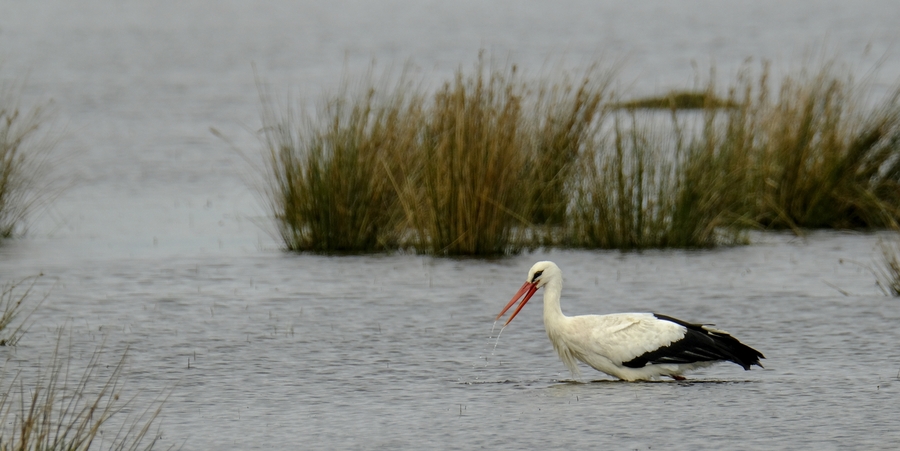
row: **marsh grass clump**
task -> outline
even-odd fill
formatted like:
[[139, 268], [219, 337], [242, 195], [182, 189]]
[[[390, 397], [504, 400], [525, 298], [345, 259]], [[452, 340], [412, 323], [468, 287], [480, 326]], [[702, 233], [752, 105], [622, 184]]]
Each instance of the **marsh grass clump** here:
[[815, 73], [804, 72], [783, 79], [775, 96], [771, 92], [767, 68], [755, 81], [745, 73], [730, 93], [729, 101], [742, 106], [724, 111], [708, 110], [705, 129], [696, 145], [707, 148], [726, 164], [720, 169], [730, 174], [734, 191], [744, 195], [736, 214], [749, 219], [764, 228], [790, 228], [798, 231], [804, 228], [834, 228], [838, 229], [895, 227], [900, 214], [900, 107], [895, 96], [876, 109], [866, 109], [861, 103], [862, 87], [837, 74], [832, 65], [827, 65]]
[[489, 69], [482, 60], [470, 77], [458, 71], [453, 81], [445, 83], [434, 95], [428, 105], [421, 123], [421, 132], [409, 165], [402, 171], [404, 183], [400, 191], [407, 218], [415, 237], [414, 248], [436, 255], [493, 255], [516, 252], [522, 248], [521, 224], [526, 224], [526, 198], [522, 195], [525, 182], [522, 178], [528, 159], [524, 148], [523, 85], [517, 80], [515, 66], [506, 71]]
[[0, 450], [39, 450], [80, 451], [94, 449], [129, 450], [151, 450], [159, 438], [157, 431], [150, 431], [161, 409], [162, 401], [157, 399], [158, 407], [132, 413], [132, 404], [136, 399], [121, 399], [123, 386], [122, 377], [125, 355], [113, 366], [110, 375], [103, 377], [98, 374], [102, 369], [111, 367], [101, 363], [102, 349], [95, 352], [80, 377], [70, 375], [70, 363], [60, 355], [60, 350], [58, 345], [48, 369], [41, 369], [35, 377], [26, 379], [19, 372], [10, 379], [4, 367], [4, 390], [0, 395]]
[[560, 230], [564, 229], [575, 183], [584, 153], [591, 145], [607, 111], [606, 103], [613, 72], [593, 67], [573, 78], [567, 75], [556, 81], [549, 80], [531, 81], [523, 79], [515, 65], [498, 65], [481, 57], [471, 75], [457, 70], [454, 80], [445, 84], [436, 92], [424, 111], [423, 129], [414, 160], [418, 163], [419, 177], [405, 177], [408, 183], [402, 193], [409, 221], [416, 233], [416, 247], [437, 255], [493, 255], [515, 253], [527, 248], [556, 244]]
[[576, 193], [567, 244], [576, 247], [613, 249], [678, 248], [712, 247], [721, 243], [734, 244], [741, 240], [741, 233], [724, 209], [724, 200], [721, 195], [726, 179], [716, 172], [712, 156], [695, 147], [687, 146], [677, 137], [678, 125], [674, 117], [672, 127], [650, 126], [650, 121], [632, 111], [628, 113], [616, 113], [608, 130], [606, 139], [598, 143], [586, 164]]
[[[601, 248], [639, 248], [650, 247], [664, 239], [665, 231], [664, 222], [668, 206], [664, 204], [672, 198], [667, 193], [674, 185], [672, 165], [661, 162], [660, 151], [654, 144], [659, 144], [647, 130], [640, 130], [633, 116], [626, 118], [616, 115], [608, 139], [596, 146], [584, 161], [585, 165], [581, 181], [576, 190], [569, 244], [576, 247]], [[631, 119], [631, 129], [621, 121]]]
[[896, 94], [874, 110], [863, 104], [865, 89], [827, 64], [821, 69], [784, 77], [774, 89], [767, 65], [755, 76], [745, 69], [723, 97], [712, 80], [703, 91], [673, 91], [656, 99], [620, 102], [612, 91], [614, 71], [588, 70], [582, 75], [535, 81], [524, 79], [515, 64], [499, 65], [481, 55], [472, 72], [461, 70], [431, 93], [405, 81], [391, 86], [364, 81], [362, 88], [326, 98], [315, 114], [301, 121], [266, 107], [263, 116], [267, 152], [270, 205], [287, 249], [323, 253], [408, 249], [434, 255], [500, 255], [543, 246], [632, 249], [668, 247], [689, 248], [744, 243], [746, 229], [863, 228], [896, 228], [900, 217], [900, 107]]
[[[583, 160], [592, 147], [609, 111], [610, 88], [616, 72], [592, 67], [580, 77], [581, 82], [573, 82], [569, 76], [564, 76], [560, 82], [546, 81], [539, 83], [535, 90], [535, 101], [526, 113], [528, 138], [527, 149], [529, 153], [524, 176], [526, 186], [529, 190], [527, 218], [533, 226], [561, 227], [565, 225], [569, 208]], [[543, 241], [553, 243], [551, 237]]]
[[400, 87], [388, 93], [380, 92], [370, 84], [357, 92], [345, 88], [342, 94], [322, 104], [314, 119], [307, 118], [298, 122], [291, 112], [279, 116], [265, 101], [263, 120], [269, 176], [268, 198], [283, 240], [289, 250], [308, 251], [321, 253], [368, 252], [380, 251], [397, 247], [399, 238], [398, 215], [402, 215], [397, 199], [397, 193], [387, 173], [401, 157], [393, 155], [405, 152], [416, 137], [415, 118], [419, 100], [415, 93], [406, 94]]
[[14, 89], [0, 86], [0, 238], [8, 238], [21, 231], [27, 215], [47, 201], [56, 190], [50, 188], [54, 182], [48, 175], [51, 168], [49, 154], [53, 146], [52, 140], [38, 132], [48, 118], [46, 108], [36, 107], [30, 110], [21, 109], [15, 99]]

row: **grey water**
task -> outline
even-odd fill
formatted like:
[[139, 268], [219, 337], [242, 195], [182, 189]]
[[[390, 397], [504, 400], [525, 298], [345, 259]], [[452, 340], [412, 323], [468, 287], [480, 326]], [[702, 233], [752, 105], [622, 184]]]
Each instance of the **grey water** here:
[[[0, 244], [0, 283], [40, 273], [34, 302], [46, 295], [18, 346], [3, 348], [5, 374], [26, 374], [47, 362], [61, 336], [73, 366], [84, 365], [101, 345], [104, 363], [115, 363], [127, 347], [125, 391], [136, 394], [134, 409], [155, 405], [157, 395], [169, 393], [159, 418], [161, 448], [210, 449], [895, 449], [900, 439], [900, 301], [883, 295], [870, 269], [878, 261], [878, 234], [823, 232], [800, 238], [783, 234], [754, 234], [750, 245], [705, 251], [598, 252], [550, 250], [498, 260], [438, 259], [412, 255], [325, 257], [285, 253], [273, 234], [251, 162], [260, 149], [258, 78], [282, 101], [312, 102], [338, 88], [341, 77], [411, 63], [428, 82], [440, 82], [459, 67], [472, 67], [481, 48], [538, 75], [603, 59], [621, 61], [620, 89], [643, 95], [692, 85], [715, 65], [718, 76], [730, 81], [748, 58], [770, 60], [778, 74], [833, 53], [884, 92], [900, 77], [900, 7], [890, 0], [793, 2], [681, 1], [661, 2], [566, 1], [557, 2], [171, 1], [152, 2], [0, 0], [0, 78], [24, 82], [21, 105], [50, 104], [60, 161], [55, 175], [68, 189], [30, 221], [27, 236]], [[542, 329], [539, 299], [524, 309], [498, 340], [493, 318], [521, 284], [533, 261], [554, 259], [564, 271], [563, 310], [568, 314], [653, 311], [722, 327], [765, 354], [764, 369], [724, 364], [692, 374], [687, 382], [621, 383], [587, 368], [575, 379], [558, 360]], [[217, 128], [231, 143], [212, 135]]]

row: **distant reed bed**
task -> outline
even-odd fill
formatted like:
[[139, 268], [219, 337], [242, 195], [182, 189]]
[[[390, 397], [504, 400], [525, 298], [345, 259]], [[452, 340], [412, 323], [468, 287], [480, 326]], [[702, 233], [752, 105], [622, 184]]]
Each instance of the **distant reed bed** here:
[[653, 99], [623, 100], [613, 89], [616, 69], [597, 66], [584, 71], [537, 79], [525, 77], [514, 64], [498, 64], [481, 57], [471, 71], [459, 69], [452, 79], [429, 91], [405, 77], [393, 84], [374, 80], [371, 74], [351, 90], [347, 82], [338, 95], [326, 96], [314, 114], [296, 117], [265, 102], [263, 118], [268, 168], [268, 201], [287, 249], [323, 253], [354, 253], [406, 250], [437, 255], [502, 255], [542, 246], [622, 249], [707, 247], [743, 243], [748, 228], [895, 228], [900, 214], [900, 108], [894, 96], [875, 108], [863, 105], [863, 89], [828, 63], [816, 71], [787, 76], [773, 86], [768, 69], [746, 70], [721, 94], [711, 81], [703, 92], [678, 91]]

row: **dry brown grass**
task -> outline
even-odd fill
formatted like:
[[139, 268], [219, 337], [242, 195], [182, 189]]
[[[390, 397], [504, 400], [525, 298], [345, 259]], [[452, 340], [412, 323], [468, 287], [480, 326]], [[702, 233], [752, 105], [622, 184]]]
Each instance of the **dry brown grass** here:
[[522, 195], [524, 171], [528, 156], [522, 151], [524, 144], [522, 102], [525, 88], [517, 81], [514, 66], [506, 72], [490, 69], [480, 62], [472, 76], [466, 76], [459, 70], [453, 82], [448, 82], [435, 93], [425, 112], [415, 150], [407, 164], [401, 164], [403, 181], [399, 190], [408, 222], [415, 235], [413, 246], [418, 250], [437, 255], [492, 255], [518, 251], [521, 240], [516, 222], [524, 219], [526, 204]]
[[570, 83], [530, 85], [519, 78], [515, 65], [499, 65], [482, 57], [470, 75], [460, 69], [454, 78], [426, 97], [414, 83], [374, 81], [370, 74], [361, 81], [359, 90], [343, 90], [340, 96], [327, 98], [312, 118], [298, 122], [292, 113], [277, 114], [265, 100], [263, 116], [269, 184], [268, 199], [283, 239], [289, 249], [316, 252], [366, 252], [404, 248], [437, 255], [491, 255], [513, 253], [535, 245], [538, 236], [529, 230], [534, 224], [559, 226], [563, 223], [580, 154], [591, 141], [603, 109], [603, 98], [611, 76], [596, 77], [589, 70], [577, 85]]
[[565, 75], [559, 81], [545, 80], [533, 82], [523, 79], [515, 65], [487, 62], [482, 55], [471, 76], [458, 70], [454, 80], [443, 85], [424, 109], [423, 128], [418, 145], [404, 172], [406, 183], [400, 191], [407, 217], [416, 237], [414, 247], [435, 255], [493, 255], [515, 253], [527, 248], [556, 243], [558, 239], [553, 232], [564, 227], [583, 154], [591, 147], [606, 110], [606, 103], [613, 72], [591, 68], [575, 78]]

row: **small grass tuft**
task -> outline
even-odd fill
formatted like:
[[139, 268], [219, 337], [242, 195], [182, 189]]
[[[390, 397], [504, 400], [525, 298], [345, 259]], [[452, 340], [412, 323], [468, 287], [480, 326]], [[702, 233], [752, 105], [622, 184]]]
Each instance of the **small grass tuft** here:
[[881, 251], [881, 261], [875, 265], [873, 272], [875, 275], [877, 284], [887, 296], [900, 297], [900, 241], [896, 236], [889, 239], [881, 239], [878, 244]]
[[17, 103], [14, 88], [0, 86], [0, 238], [8, 238], [24, 231], [24, 222], [29, 213], [45, 204], [56, 194], [59, 188], [52, 188], [55, 183], [49, 174], [52, 168], [49, 156], [54, 144], [47, 134], [42, 135], [39, 130], [49, 117], [46, 107], [36, 107], [29, 110], [22, 110]]
[[[162, 400], [157, 400], [158, 406], [136, 414], [129, 413], [134, 398], [122, 399], [122, 374], [126, 354], [112, 368], [111, 374], [105, 378], [98, 376], [99, 369], [110, 367], [101, 363], [102, 350], [95, 351], [79, 379], [70, 381], [69, 363], [59, 355], [60, 349], [57, 345], [48, 372], [41, 370], [35, 378], [27, 380], [17, 374], [7, 383], [0, 399], [0, 449], [11, 450], [83, 451], [92, 449], [131, 450], [151, 450], [159, 438], [158, 431], [151, 432], [151, 428], [161, 410]], [[119, 426], [113, 426], [113, 416], [124, 421]]]
[[24, 301], [31, 293], [37, 281], [44, 274], [40, 274], [17, 281], [5, 284], [0, 288], [0, 346], [15, 346], [25, 331], [24, 325], [28, 318], [47, 297], [37, 302], [34, 308], [22, 318], [21, 317]]

